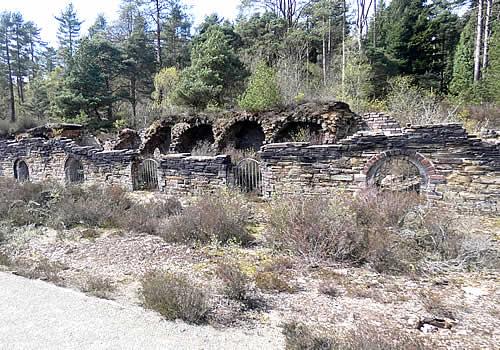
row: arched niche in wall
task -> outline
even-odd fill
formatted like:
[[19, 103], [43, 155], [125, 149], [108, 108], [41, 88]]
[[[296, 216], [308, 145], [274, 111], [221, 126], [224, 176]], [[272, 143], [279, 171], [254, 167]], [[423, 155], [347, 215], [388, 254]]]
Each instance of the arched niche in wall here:
[[144, 159], [146, 160], [138, 161], [132, 163], [131, 174], [133, 186], [133, 191], [154, 191], [159, 188], [158, 171], [158, 164], [155, 160], [151, 159]]
[[14, 176], [16, 180], [20, 182], [24, 182], [29, 181], [30, 177], [29, 167], [25, 161], [21, 159], [17, 159], [14, 163]]
[[154, 150], [158, 148], [161, 154], [166, 154], [170, 151], [171, 141], [172, 136], [171, 135], [171, 127], [168, 125], [162, 125], [157, 128], [154, 133], [149, 136], [145, 142], [141, 153], [149, 155], [154, 154]]
[[412, 191], [420, 193], [432, 191], [433, 183], [431, 180], [436, 171], [432, 163], [422, 155], [416, 152], [397, 150], [389, 150], [381, 153], [371, 158], [365, 167], [364, 171], [367, 186], [376, 187], [383, 190], [400, 191]]
[[283, 125], [283, 126], [278, 132], [275, 137], [275, 142], [308, 142], [312, 144], [319, 144], [323, 143], [323, 139], [324, 133], [320, 124], [315, 123], [311, 122], [300, 122], [292, 121]]
[[254, 121], [245, 120], [243, 121], [238, 121], [230, 125], [226, 130], [219, 144], [219, 149], [223, 151], [228, 148], [241, 149], [248, 149], [258, 151], [263, 144], [264, 144], [265, 136], [262, 126], [258, 122]]
[[81, 161], [73, 157], [68, 157], [65, 163], [64, 169], [65, 173], [65, 179], [67, 183], [75, 184], [79, 183], [83, 183], [85, 179], [84, 169], [83, 165]]
[[196, 149], [205, 148], [209, 148], [213, 145], [214, 141], [214, 135], [213, 130], [211, 125], [207, 124], [200, 124], [192, 127], [184, 131], [178, 138], [175, 150], [180, 153], [189, 153]]

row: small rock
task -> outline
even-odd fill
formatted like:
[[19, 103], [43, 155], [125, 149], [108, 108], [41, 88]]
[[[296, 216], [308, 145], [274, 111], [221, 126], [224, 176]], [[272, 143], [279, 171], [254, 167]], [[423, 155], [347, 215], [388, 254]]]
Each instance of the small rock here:
[[438, 328], [432, 325], [428, 324], [424, 324], [420, 329], [423, 333], [433, 333], [438, 331]]
[[488, 295], [488, 292], [480, 288], [474, 287], [463, 287], [462, 290], [467, 294], [471, 296], [478, 297]]

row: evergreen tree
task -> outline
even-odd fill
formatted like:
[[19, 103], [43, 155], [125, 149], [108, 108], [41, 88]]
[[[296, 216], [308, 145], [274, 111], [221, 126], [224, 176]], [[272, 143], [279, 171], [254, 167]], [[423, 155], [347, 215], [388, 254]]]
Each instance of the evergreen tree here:
[[153, 88], [153, 76], [156, 69], [155, 64], [155, 54], [154, 47], [149, 43], [146, 31], [146, 24], [143, 17], [138, 16], [135, 20], [132, 33], [126, 41], [123, 47], [124, 55], [124, 66], [123, 73], [126, 78], [128, 87], [124, 95], [125, 99], [129, 101], [132, 107], [132, 113], [135, 118], [136, 115], [136, 108], [141, 99], [151, 95]]
[[244, 93], [241, 97], [239, 103], [240, 107], [246, 110], [255, 111], [269, 109], [278, 105], [282, 102], [282, 100], [277, 80], [276, 71], [269, 67], [263, 61], [257, 65], [255, 72], [251, 75], [248, 86]]
[[182, 73], [179, 85], [175, 93], [177, 102], [184, 105], [192, 106], [198, 109], [204, 109], [209, 104], [221, 105], [229, 101], [231, 96], [235, 95], [245, 76], [246, 72], [241, 62], [236, 55], [223, 28], [217, 25], [212, 25], [202, 34], [193, 48], [191, 56], [191, 66], [185, 69]]
[[59, 23], [57, 38], [58, 38], [60, 47], [60, 54], [66, 67], [68, 67], [72, 59], [77, 47], [80, 30], [80, 26], [84, 22], [79, 20], [75, 9], [72, 3], [69, 3], [65, 9], [61, 12], [60, 16], [56, 16], [55, 18]]
[[163, 66], [170, 67], [174, 66], [178, 68], [183, 68], [189, 64], [190, 46], [189, 46], [191, 27], [192, 24], [186, 12], [186, 10], [181, 4], [179, 0], [173, 0], [171, 3], [170, 9], [163, 23], [162, 38], [164, 45], [167, 49], [163, 51]]
[[8, 93], [9, 97], [8, 108], [10, 112], [10, 121], [15, 123], [16, 119], [16, 114], [14, 90], [12, 56], [12, 51], [11, 44], [13, 27], [12, 20], [12, 14], [9, 12], [2, 12], [0, 19], [0, 44], [2, 64], [4, 65], [4, 75], [6, 79], [8, 88]]
[[500, 104], [500, 25], [498, 24], [493, 28], [493, 32], [491, 38], [488, 59], [488, 65], [484, 75], [484, 79], [483, 84], [485, 91], [485, 96], [488, 100], [497, 104]]
[[471, 20], [469, 21], [462, 32], [454, 55], [452, 79], [450, 85], [450, 93], [455, 96], [459, 96], [463, 97], [470, 96], [473, 87], [474, 49], [474, 26]]

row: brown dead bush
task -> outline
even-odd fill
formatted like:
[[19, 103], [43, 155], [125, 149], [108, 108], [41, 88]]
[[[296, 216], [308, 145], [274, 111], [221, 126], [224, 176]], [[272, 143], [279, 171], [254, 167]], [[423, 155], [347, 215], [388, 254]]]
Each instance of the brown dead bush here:
[[231, 299], [241, 301], [245, 301], [249, 299], [250, 279], [247, 275], [240, 270], [236, 265], [232, 264], [220, 264], [217, 268], [216, 272], [218, 277], [221, 279], [224, 284], [224, 290], [226, 295]]
[[354, 331], [348, 331], [343, 333], [336, 331], [329, 331], [320, 327], [311, 327], [301, 323], [293, 322], [282, 324], [282, 331], [285, 337], [285, 348], [288, 350], [336, 350], [340, 349], [345, 350], [415, 350], [434, 349], [431, 345], [427, 346], [418, 338], [394, 329], [387, 331], [381, 332], [375, 328], [366, 326], [360, 327]]
[[84, 282], [82, 288], [84, 292], [97, 297], [105, 299], [110, 299], [112, 294], [116, 289], [114, 285], [110, 279], [97, 276], [88, 276]]
[[246, 245], [254, 240], [249, 230], [250, 219], [251, 215], [247, 204], [241, 195], [234, 193], [218, 193], [201, 198], [194, 204], [184, 209], [182, 213], [171, 217], [160, 236], [169, 241], [184, 243], [190, 243], [194, 242], [205, 243], [216, 241], [224, 244], [233, 241], [241, 244]]
[[198, 324], [206, 323], [210, 308], [208, 295], [203, 287], [198, 285], [186, 277], [182, 275], [158, 271], [154, 271], [145, 275], [142, 280], [142, 292], [145, 306], [158, 312], [168, 320], [180, 319], [189, 323]]
[[293, 293], [297, 291], [297, 289], [286, 281], [284, 277], [274, 272], [260, 272], [260, 271], [255, 274], [255, 283], [258, 288], [263, 291], [270, 292], [276, 292]]

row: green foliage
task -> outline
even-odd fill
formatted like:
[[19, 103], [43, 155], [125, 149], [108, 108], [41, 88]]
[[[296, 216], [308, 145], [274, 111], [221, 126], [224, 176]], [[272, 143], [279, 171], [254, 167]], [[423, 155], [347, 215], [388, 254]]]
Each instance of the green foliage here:
[[153, 93], [153, 98], [160, 104], [164, 104], [169, 105], [172, 101], [173, 94], [178, 84], [180, 79], [180, 75], [178, 71], [175, 67], [167, 67], [169, 68], [164, 68], [157, 73], [154, 78], [154, 84], [155, 90]]
[[474, 42], [475, 37], [472, 16], [471, 18], [460, 35], [460, 39], [454, 55], [453, 74], [450, 86], [450, 92], [451, 94], [462, 98], [470, 96], [473, 86], [473, 64]]
[[494, 29], [493, 34], [490, 40], [489, 59], [489, 65], [484, 75], [484, 82], [483, 84], [485, 92], [486, 98], [490, 101], [500, 105], [500, 25], [497, 24]]
[[180, 104], [194, 107], [197, 109], [204, 109], [210, 104], [221, 105], [230, 100], [230, 96], [234, 95], [246, 74], [243, 65], [236, 55], [223, 29], [217, 25], [212, 25], [202, 34], [193, 48], [191, 56], [191, 66], [187, 68], [182, 72], [180, 81], [175, 93], [175, 101]]
[[240, 98], [239, 103], [240, 107], [246, 110], [253, 111], [258, 111], [268, 109], [276, 106], [280, 104], [282, 100], [279, 89], [275, 70], [269, 67], [264, 62], [260, 62], [257, 66], [255, 71], [250, 78], [247, 89]]

